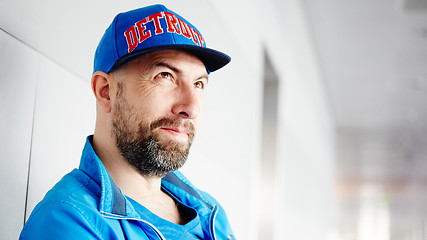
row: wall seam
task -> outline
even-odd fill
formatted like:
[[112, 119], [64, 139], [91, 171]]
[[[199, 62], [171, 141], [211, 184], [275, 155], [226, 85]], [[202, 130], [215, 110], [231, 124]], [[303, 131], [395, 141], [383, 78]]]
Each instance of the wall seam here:
[[24, 45], [29, 48], [33, 51], [45, 58], [49, 61], [62, 68], [81, 81], [85, 82], [90, 84], [90, 81], [85, 80], [85, 78], [63, 65], [57, 62], [52, 58], [44, 54], [32, 46], [20, 39], [10, 33], [4, 29], [5, 28], [0, 27], [0, 31], [2, 31], [8, 35], [15, 39]]
[[36, 78], [36, 82], [34, 90], [35, 91], [34, 96], [33, 106], [32, 123], [31, 132], [30, 143], [30, 147], [28, 165], [27, 179], [26, 188], [26, 192], [24, 210], [24, 215], [23, 224], [24, 226], [27, 218], [28, 201], [29, 191], [30, 179], [31, 167], [32, 151], [33, 141], [34, 131], [34, 127], [36, 108], [37, 96], [40, 73], [40, 66], [39, 64]]

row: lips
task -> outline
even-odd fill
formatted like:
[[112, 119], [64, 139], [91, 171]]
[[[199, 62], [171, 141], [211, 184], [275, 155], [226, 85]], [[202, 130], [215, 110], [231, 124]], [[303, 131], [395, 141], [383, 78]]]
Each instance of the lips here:
[[189, 134], [187, 130], [183, 128], [173, 127], [161, 127], [160, 129], [170, 132], [177, 135], [183, 135], [188, 136]]
[[185, 121], [181, 119], [162, 118], [155, 121], [153, 121], [150, 125], [150, 129], [153, 131], [157, 130], [161, 130], [161, 132], [164, 132], [173, 136], [183, 138], [187, 138], [191, 140], [194, 138], [195, 130], [194, 125], [189, 121]]

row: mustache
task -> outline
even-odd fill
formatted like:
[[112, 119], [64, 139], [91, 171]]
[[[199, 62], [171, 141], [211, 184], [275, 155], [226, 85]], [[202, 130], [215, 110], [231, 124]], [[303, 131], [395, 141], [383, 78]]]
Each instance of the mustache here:
[[164, 118], [160, 118], [160, 119], [153, 121], [150, 125], [150, 129], [153, 130], [157, 128], [166, 126], [167, 127], [177, 127], [184, 128], [189, 134], [194, 135], [195, 131], [195, 128], [193, 124], [187, 120], [180, 119]]

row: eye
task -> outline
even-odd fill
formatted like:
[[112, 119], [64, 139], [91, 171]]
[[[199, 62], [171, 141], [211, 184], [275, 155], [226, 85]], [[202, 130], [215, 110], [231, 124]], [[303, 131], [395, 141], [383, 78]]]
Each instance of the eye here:
[[159, 73], [156, 77], [165, 78], [163, 79], [169, 80], [171, 80], [169, 81], [173, 80], [173, 78], [171, 74], [167, 72], [161, 72], [163, 73]]
[[199, 80], [195, 82], [194, 83], [194, 87], [201, 89], [205, 89], [207, 82], [207, 80]]
[[194, 83], [194, 85], [196, 88], [203, 89], [205, 88], [205, 83], [202, 81], [198, 81]]

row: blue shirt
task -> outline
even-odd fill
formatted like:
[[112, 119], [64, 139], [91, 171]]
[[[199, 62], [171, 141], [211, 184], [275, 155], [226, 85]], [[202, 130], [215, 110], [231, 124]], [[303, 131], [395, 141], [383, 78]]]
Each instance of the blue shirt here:
[[199, 217], [196, 211], [186, 206], [181, 203], [181, 208], [185, 208], [187, 212], [188, 211], [187, 215], [192, 217], [190, 221], [184, 225], [175, 224], [159, 217], [137, 202], [132, 199], [127, 197], [134, 206], [136, 211], [145, 219], [152, 223], [163, 235], [167, 239], [176, 239], [178, 235], [183, 239], [193, 240], [194, 239], [201, 240], [199, 239], [204, 239], [203, 235], [203, 231], [201, 226]]
[[234, 239], [233, 234], [226, 215], [222, 207], [208, 194], [197, 189], [178, 171], [171, 172], [162, 179], [162, 188], [184, 205], [195, 211], [197, 218], [183, 226], [171, 225], [153, 216], [147, 217], [147, 213], [141, 205], [123, 195], [110, 176], [100, 160], [95, 153], [91, 144], [92, 136], [88, 136], [79, 167], [63, 177], [46, 195], [42, 201], [33, 210], [20, 235], [20, 239], [138, 239], [194, 239], [194, 237], [203, 237], [203, 239]]

